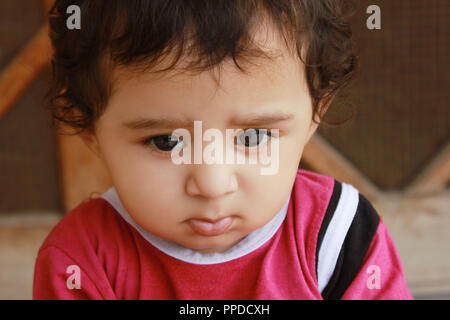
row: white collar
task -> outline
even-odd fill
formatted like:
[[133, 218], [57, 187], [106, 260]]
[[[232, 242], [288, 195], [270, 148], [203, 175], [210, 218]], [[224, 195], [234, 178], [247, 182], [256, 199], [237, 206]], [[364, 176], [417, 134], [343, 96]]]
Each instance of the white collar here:
[[131, 217], [125, 209], [119, 197], [115, 188], [113, 186], [100, 196], [100, 197], [107, 201], [122, 217], [128, 223], [133, 227], [152, 245], [168, 255], [183, 261], [195, 264], [214, 264], [226, 262], [243, 256], [255, 250], [261, 246], [274, 235], [286, 217], [290, 198], [292, 191], [285, 203], [278, 213], [264, 226], [252, 232], [231, 248], [223, 252], [217, 253], [201, 253], [168, 240], [156, 236], [140, 227]]

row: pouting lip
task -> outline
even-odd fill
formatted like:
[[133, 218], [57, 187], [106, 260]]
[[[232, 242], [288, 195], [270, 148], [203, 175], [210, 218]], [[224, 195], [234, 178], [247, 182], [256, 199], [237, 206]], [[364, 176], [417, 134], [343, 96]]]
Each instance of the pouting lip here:
[[228, 217], [233, 217], [231, 216], [225, 216], [223, 217], [214, 219], [206, 218], [191, 218], [186, 221], [193, 220], [197, 220], [206, 222], [214, 224], [215, 223]]
[[213, 220], [197, 219], [193, 218], [187, 220], [187, 222], [195, 233], [199, 234], [203, 236], [216, 236], [224, 233], [229, 230], [234, 220], [234, 216], [227, 216], [220, 219]]

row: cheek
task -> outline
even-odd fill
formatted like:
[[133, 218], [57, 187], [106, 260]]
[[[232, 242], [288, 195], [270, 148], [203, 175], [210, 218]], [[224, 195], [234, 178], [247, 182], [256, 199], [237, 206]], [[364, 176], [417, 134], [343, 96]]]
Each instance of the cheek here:
[[246, 231], [252, 231], [263, 226], [275, 216], [287, 199], [292, 187], [292, 175], [296, 173], [296, 171], [292, 173], [285, 170], [280, 170], [280, 173], [272, 176], [259, 176], [253, 181], [252, 188], [246, 192], [245, 202], [246, 206], [243, 210], [243, 218], [245, 222], [242, 226]]
[[179, 188], [181, 182], [180, 178], [174, 177], [174, 174], [165, 174], [160, 171], [147, 170], [143, 173], [133, 176], [130, 174], [118, 177], [118, 183], [116, 187], [127, 210], [130, 215], [139, 225], [152, 232], [158, 231], [175, 224], [182, 218], [186, 211], [183, 205], [183, 199], [180, 195]]
[[116, 189], [117, 189], [128, 212], [135, 220], [141, 222], [146, 226], [162, 219], [161, 213], [173, 215], [178, 214], [183, 212], [182, 208], [177, 207], [182, 203], [173, 199], [182, 199], [179, 194], [182, 190], [182, 173], [178, 173], [179, 169], [172, 166], [164, 165], [166, 162], [159, 163], [149, 156], [148, 160], [128, 153], [125, 157], [119, 153], [111, 158], [107, 159], [112, 181]]
[[121, 168], [119, 163], [118, 168], [115, 174], [114, 182], [122, 188], [128, 190], [142, 199], [144, 203], [152, 203], [155, 205], [158, 203], [172, 203], [174, 198], [179, 198], [180, 189], [182, 185], [182, 174], [170, 166], [161, 165], [151, 160], [145, 161], [126, 159]]
[[162, 183], [166, 184], [173, 180], [173, 166], [171, 166], [170, 160], [155, 157], [150, 150], [143, 146], [141, 146], [136, 143], [116, 143], [106, 142], [103, 149], [104, 160], [115, 185], [121, 186], [124, 188], [137, 189], [141, 188], [153, 190], [157, 185]]
[[302, 139], [297, 135], [291, 135], [290, 137], [286, 137], [282, 144], [280, 142], [279, 157], [279, 175], [283, 176], [286, 174], [291, 174], [293, 170], [297, 170], [299, 165], [304, 146]]
[[263, 210], [267, 210], [266, 205], [278, 201], [277, 199], [283, 195], [290, 186], [289, 186], [292, 175], [292, 170], [290, 170], [280, 162], [280, 167], [277, 173], [270, 175], [262, 175], [256, 172], [250, 177], [247, 177], [246, 183], [241, 186], [241, 191], [247, 196], [245, 201], [250, 207], [256, 206]]

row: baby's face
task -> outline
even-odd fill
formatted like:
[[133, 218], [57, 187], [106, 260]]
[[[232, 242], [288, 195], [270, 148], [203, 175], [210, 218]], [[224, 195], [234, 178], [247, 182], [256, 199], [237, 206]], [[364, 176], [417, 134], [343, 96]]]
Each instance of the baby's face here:
[[[250, 75], [243, 74], [230, 63], [224, 64], [220, 76], [220, 85], [219, 89], [208, 72], [197, 75], [187, 74], [178, 74], [171, 77], [157, 77], [149, 73], [131, 76], [125, 72], [117, 73], [118, 82], [104, 114], [97, 121], [94, 143], [109, 170], [114, 185], [125, 208], [130, 215], [142, 228], [155, 235], [200, 252], [220, 252], [230, 248], [251, 232], [263, 226], [280, 210], [291, 192], [304, 146], [317, 127], [312, 120], [312, 107], [301, 62], [288, 54], [278, 41], [272, 40], [269, 45], [286, 53], [275, 61], [260, 61], [258, 67], [250, 67]], [[242, 146], [245, 139], [223, 143], [223, 164], [209, 164], [204, 161], [199, 164], [175, 164], [171, 155], [171, 143], [165, 138], [152, 142], [151, 137], [169, 135], [177, 128], [187, 129], [191, 133], [192, 143], [203, 143], [203, 151], [211, 141], [194, 141], [194, 120], [201, 121], [203, 133], [210, 128], [219, 130], [226, 136], [225, 129], [246, 129], [251, 128], [278, 129], [278, 137], [261, 139], [264, 148], [270, 149], [276, 138], [279, 144], [277, 173], [263, 176], [260, 169], [268, 166], [261, 163], [252, 164], [226, 163], [226, 152], [233, 152], [247, 159], [250, 147]], [[126, 125], [142, 119], [159, 119], [187, 121], [185, 126], [158, 125], [157, 121], [149, 121], [150, 126], [135, 128]], [[291, 119], [267, 123], [248, 123], [250, 119], [266, 115], [291, 115]], [[217, 223], [202, 223], [201, 219], [215, 220], [225, 218]]]

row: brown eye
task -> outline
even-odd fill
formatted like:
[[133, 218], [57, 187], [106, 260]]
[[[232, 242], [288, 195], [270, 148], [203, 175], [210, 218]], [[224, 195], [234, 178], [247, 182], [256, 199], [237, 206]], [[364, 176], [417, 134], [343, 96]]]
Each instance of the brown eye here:
[[236, 138], [237, 143], [246, 147], [255, 147], [260, 145], [266, 142], [271, 135], [270, 132], [269, 133], [267, 129], [248, 129], [241, 135]]
[[145, 143], [146, 144], [156, 148], [157, 150], [165, 152], [172, 151], [173, 148], [182, 141], [182, 137], [179, 137], [171, 135], [161, 135], [153, 137], [152, 137], [146, 140]]

